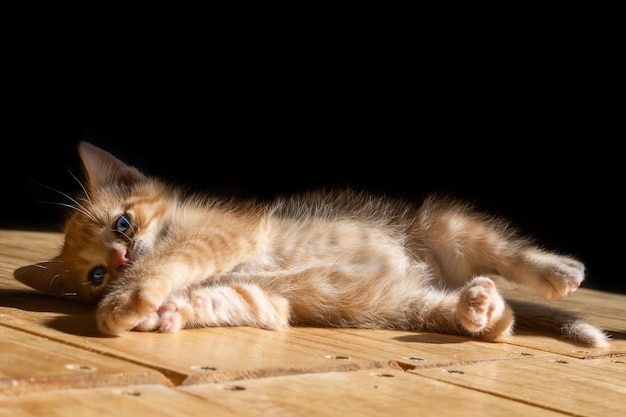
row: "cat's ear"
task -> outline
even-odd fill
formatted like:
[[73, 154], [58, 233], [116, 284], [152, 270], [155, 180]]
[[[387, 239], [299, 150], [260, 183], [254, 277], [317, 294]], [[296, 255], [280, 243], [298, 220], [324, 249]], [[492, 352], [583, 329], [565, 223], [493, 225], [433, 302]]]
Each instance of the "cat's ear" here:
[[87, 177], [87, 181], [89, 189], [93, 190], [107, 184], [116, 183], [131, 184], [142, 181], [147, 177], [134, 167], [129, 166], [109, 153], [83, 140], [79, 145], [78, 151], [84, 167]]
[[51, 260], [51, 261], [20, 267], [14, 271], [14, 275], [15, 279], [31, 288], [50, 295], [59, 296], [65, 296], [72, 295], [71, 290], [68, 286], [68, 281], [63, 279], [64, 271], [60, 267], [60, 263]]

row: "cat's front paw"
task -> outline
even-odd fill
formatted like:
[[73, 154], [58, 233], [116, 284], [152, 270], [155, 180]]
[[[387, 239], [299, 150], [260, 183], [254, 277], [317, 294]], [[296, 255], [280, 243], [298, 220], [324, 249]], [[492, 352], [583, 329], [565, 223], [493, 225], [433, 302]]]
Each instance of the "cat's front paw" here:
[[139, 290], [123, 292], [112, 292], [105, 296], [99, 305], [96, 314], [96, 321], [99, 331], [106, 335], [119, 335], [125, 331], [133, 329], [140, 323], [150, 317], [158, 308], [161, 302], [155, 302], [155, 297]]
[[459, 295], [459, 300], [457, 308], [457, 315], [464, 328], [472, 335], [479, 335], [491, 339], [504, 335], [508, 336], [512, 330], [512, 315], [507, 309], [505, 302], [497, 290], [495, 284], [491, 279], [484, 277], [476, 277], [462, 288]]
[[534, 281], [536, 290], [545, 297], [553, 300], [570, 295], [579, 288], [585, 277], [585, 268], [582, 263], [574, 259], [568, 257], [552, 254], [540, 252], [532, 252], [526, 257], [532, 266], [531, 268], [536, 276]]
[[184, 325], [183, 317], [177, 305], [173, 302], [165, 302], [158, 310], [142, 320], [134, 329], [140, 331], [156, 331], [164, 333], [174, 333], [181, 329]]

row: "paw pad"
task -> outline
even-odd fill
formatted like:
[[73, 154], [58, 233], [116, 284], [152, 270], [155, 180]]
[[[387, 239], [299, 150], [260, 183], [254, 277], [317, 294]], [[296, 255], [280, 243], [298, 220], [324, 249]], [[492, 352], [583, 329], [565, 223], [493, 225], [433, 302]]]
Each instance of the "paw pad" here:
[[497, 290], [494, 281], [484, 277], [479, 277], [474, 279], [461, 291], [457, 311], [461, 323], [469, 332], [473, 333], [480, 332], [490, 327], [497, 322], [504, 310], [504, 302]]

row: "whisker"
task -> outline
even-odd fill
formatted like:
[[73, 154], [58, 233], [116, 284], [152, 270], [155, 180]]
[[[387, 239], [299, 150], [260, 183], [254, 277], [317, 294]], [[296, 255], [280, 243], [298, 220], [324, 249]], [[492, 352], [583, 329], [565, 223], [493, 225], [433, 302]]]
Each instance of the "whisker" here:
[[[64, 203], [45, 202], [43, 203], [54, 204], [70, 208], [80, 212], [95, 222], [98, 220], [89, 212], [89, 210], [78, 201], [66, 193], [54, 188], [43, 184], [36, 181], [31, 178], [30, 180], [36, 184], [42, 187], [60, 194], [76, 205]], [[85, 189], [81, 183], [81, 188]], [[87, 196], [89, 203], [91, 202]]]
[[48, 267], [48, 266], [44, 264], [59, 263], [63, 263], [63, 261], [61, 260], [50, 259], [50, 260], [41, 261], [35, 264], [33, 264], [33, 266], [44, 269], [47, 269]]
[[93, 221], [97, 223], [98, 221], [88, 210], [78, 203], [77, 204], [79, 205], [75, 206], [70, 204], [65, 203], [49, 202], [43, 201], [44, 203], [57, 205], [66, 207], [77, 211], [81, 213]]
[[31, 178], [30, 179], [31, 181], [38, 185], [42, 187], [60, 194], [65, 197], [69, 200], [77, 204], [79, 203], [73, 198], [67, 194], [59, 190], [41, 183]]
[[66, 166], [66, 168], [71, 176], [74, 178], [81, 188], [86, 198], [82, 198], [91, 204], [92, 205], [93, 205], [86, 188], [76, 175], [73, 174], [69, 168], [69, 167]]
[[53, 283], [56, 278], [60, 276], [61, 275], [57, 274], [53, 276], [52, 277], [50, 281], [49, 288], [52, 288]]

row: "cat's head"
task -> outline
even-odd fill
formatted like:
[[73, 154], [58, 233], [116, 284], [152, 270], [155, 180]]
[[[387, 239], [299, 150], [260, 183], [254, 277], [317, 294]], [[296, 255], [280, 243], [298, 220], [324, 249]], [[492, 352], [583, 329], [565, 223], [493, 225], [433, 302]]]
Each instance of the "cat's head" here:
[[79, 153], [84, 169], [86, 180], [83, 194], [71, 202], [73, 210], [65, 225], [64, 242], [60, 254], [51, 260], [19, 268], [14, 273], [15, 278], [30, 287], [48, 294], [94, 303], [101, 299], [112, 282], [139, 257], [148, 254], [158, 238], [166, 232], [169, 214], [174, 199], [164, 184], [145, 175], [135, 168], [127, 165], [109, 153], [87, 142], [80, 142]]

